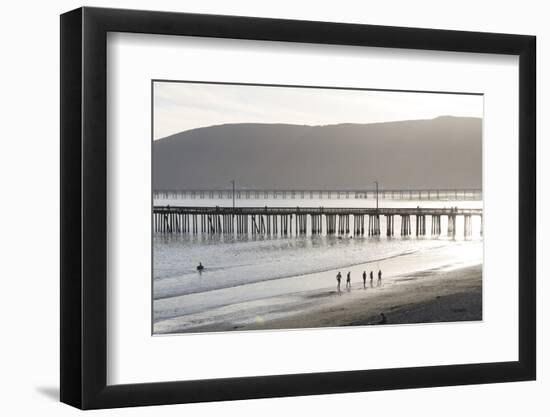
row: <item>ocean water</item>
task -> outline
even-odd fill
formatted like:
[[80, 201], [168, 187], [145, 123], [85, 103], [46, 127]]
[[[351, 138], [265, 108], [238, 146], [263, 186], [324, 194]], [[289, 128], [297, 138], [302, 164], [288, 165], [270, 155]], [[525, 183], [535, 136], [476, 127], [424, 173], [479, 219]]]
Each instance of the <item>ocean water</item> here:
[[[460, 262], [462, 256], [471, 257], [472, 250], [482, 256], [480, 217], [473, 216], [473, 234], [466, 241], [463, 237], [462, 216], [457, 218], [457, 233], [455, 239], [448, 238], [446, 218], [442, 216], [441, 237], [430, 237], [431, 219], [427, 216], [426, 230], [429, 235], [422, 237], [414, 237], [414, 217], [411, 216], [413, 236], [405, 238], [399, 236], [400, 218], [396, 215], [394, 228], [396, 235], [392, 237], [385, 237], [385, 218], [381, 216], [381, 236], [376, 237], [347, 235], [343, 236], [312, 235], [290, 236], [231, 235], [153, 234], [153, 276], [154, 322], [180, 315], [246, 301], [260, 300], [274, 295], [278, 296], [312, 289], [312, 280], [294, 278], [371, 262], [375, 268], [382, 268], [385, 262], [407, 255], [422, 253], [422, 262], [426, 262], [432, 252], [441, 262]], [[264, 207], [375, 207], [375, 200], [346, 199], [300, 200], [260, 200], [236, 200], [237, 206]], [[482, 201], [404, 201], [380, 200], [379, 207], [439, 207], [482, 208]], [[231, 199], [212, 200], [208, 199], [161, 199], [153, 201], [155, 205], [185, 206], [232, 206]], [[200, 261], [206, 268], [200, 273], [195, 269]], [[316, 280], [315, 286], [326, 285]], [[448, 259], [440, 259], [443, 252]], [[422, 269], [421, 263], [416, 269]]]

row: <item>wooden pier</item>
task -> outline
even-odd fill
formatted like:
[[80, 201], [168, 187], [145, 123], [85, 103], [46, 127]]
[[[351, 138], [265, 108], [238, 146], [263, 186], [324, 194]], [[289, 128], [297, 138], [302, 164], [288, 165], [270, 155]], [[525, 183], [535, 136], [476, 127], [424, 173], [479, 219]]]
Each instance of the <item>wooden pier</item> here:
[[453, 238], [457, 237], [457, 217], [463, 217], [463, 235], [466, 239], [472, 236], [472, 216], [480, 217], [480, 235], [483, 234], [483, 209], [440, 208], [336, 208], [314, 207], [212, 207], [154, 206], [153, 211], [153, 232], [159, 233], [280, 235], [284, 236], [309, 234], [314, 235], [325, 234], [330, 235], [381, 236], [381, 217], [385, 220], [385, 236], [390, 237], [395, 235], [395, 218], [400, 217], [400, 236], [407, 237], [412, 235], [411, 216], [414, 220], [415, 236], [427, 236], [427, 216], [431, 225], [430, 237], [439, 237], [442, 231], [441, 218], [447, 217], [447, 236]]
[[[238, 189], [233, 193], [233, 189], [202, 190], [192, 189], [190, 190], [154, 190], [153, 195], [155, 200], [177, 199], [196, 200], [211, 199], [230, 200], [234, 198], [238, 200], [312, 200], [351, 199], [374, 200], [376, 196], [376, 190], [341, 189], [337, 190], [307, 190], [293, 189], [281, 190], [259, 189]], [[482, 200], [482, 189], [380, 189], [377, 196], [381, 200], [400, 200], [445, 201]]]

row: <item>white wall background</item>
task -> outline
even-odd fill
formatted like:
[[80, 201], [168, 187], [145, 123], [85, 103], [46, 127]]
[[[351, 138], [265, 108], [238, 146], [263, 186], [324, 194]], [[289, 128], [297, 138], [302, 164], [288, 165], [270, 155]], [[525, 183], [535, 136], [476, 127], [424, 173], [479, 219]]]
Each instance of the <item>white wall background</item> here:
[[[0, 294], [1, 339], [0, 350], [0, 409], [2, 415], [75, 415], [78, 411], [58, 402], [59, 272], [59, 14], [82, 5], [78, 1], [61, 0], [54, 2], [4, 2], [0, 27], [2, 59], [0, 67], [2, 86], [0, 92], [2, 137], [0, 159], [0, 185], [2, 200], [0, 207]], [[542, 118], [550, 87], [543, 73], [549, 73], [550, 34], [544, 2], [532, 0], [514, 1], [474, 1], [448, 2], [423, 0], [409, 1], [310, 1], [284, 0], [261, 2], [256, 0], [148, 1], [143, 0], [105, 1], [88, 0], [88, 6], [116, 7], [349, 22], [388, 25], [533, 34], [538, 36], [538, 101], [539, 225], [538, 346], [539, 350], [538, 381], [534, 382], [292, 398], [100, 411], [99, 415], [165, 416], [186, 414], [195, 416], [294, 415], [311, 412], [321, 415], [356, 415], [461, 416], [490, 414], [504, 416], [526, 415], [533, 416], [549, 415], [550, 407], [545, 395], [550, 389], [550, 363], [548, 359], [550, 331], [545, 319], [550, 315], [550, 303], [542, 303], [550, 294], [550, 285], [547, 279], [550, 269], [541, 259], [550, 248], [550, 223], [539, 214], [550, 209], [549, 192], [543, 193], [543, 186], [550, 177], [550, 165], [542, 166], [542, 161], [550, 157], [550, 150], [542, 141], [548, 131], [548, 122]]]

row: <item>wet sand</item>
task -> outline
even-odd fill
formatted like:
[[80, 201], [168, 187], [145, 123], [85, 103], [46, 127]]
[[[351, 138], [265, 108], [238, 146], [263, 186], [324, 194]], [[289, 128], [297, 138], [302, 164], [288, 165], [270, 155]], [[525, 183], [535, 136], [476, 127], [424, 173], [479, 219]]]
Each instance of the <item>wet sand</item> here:
[[[445, 266], [437, 267], [415, 272], [398, 274], [379, 283], [375, 276], [371, 287], [368, 277], [365, 289], [362, 282], [355, 282], [350, 290], [345, 289], [345, 275], [342, 281], [342, 288], [339, 293], [335, 288], [329, 289], [303, 292], [286, 297], [280, 297], [263, 300], [248, 306], [248, 311], [242, 309], [240, 317], [233, 316], [232, 311], [236, 306], [225, 307], [231, 311], [217, 311], [219, 315], [208, 320], [198, 320], [192, 324], [193, 319], [192, 315], [185, 318], [185, 332], [206, 332], [310, 328], [366, 325], [474, 321], [482, 319], [482, 269], [481, 264], [451, 269]], [[183, 331], [181, 318], [169, 320], [156, 329], [156, 333], [175, 333]]]

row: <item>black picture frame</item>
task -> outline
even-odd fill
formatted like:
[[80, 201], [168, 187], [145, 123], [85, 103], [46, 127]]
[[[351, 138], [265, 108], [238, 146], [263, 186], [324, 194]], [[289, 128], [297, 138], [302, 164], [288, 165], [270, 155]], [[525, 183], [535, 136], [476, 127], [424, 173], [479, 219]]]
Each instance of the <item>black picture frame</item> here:
[[[96, 8], [84, 7], [61, 15], [61, 260], [61, 353], [61, 401], [82, 409], [89, 409], [322, 394], [532, 380], [536, 378], [536, 127], [536, 38], [531, 36], [288, 20]], [[106, 99], [107, 92], [106, 51], [108, 32], [120, 32], [328, 44], [517, 55], [519, 59], [519, 327], [519, 361], [404, 368], [264, 376], [123, 385], [107, 385], [107, 151], [106, 134], [107, 122]]]

